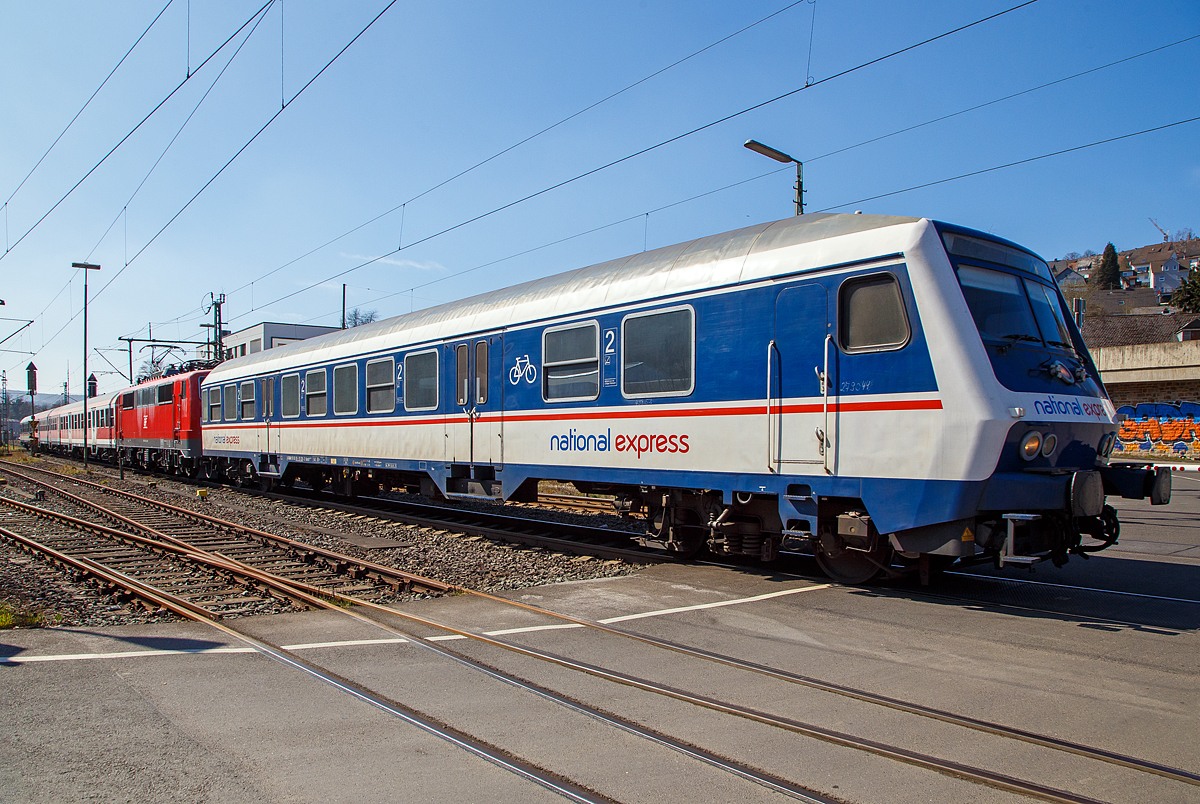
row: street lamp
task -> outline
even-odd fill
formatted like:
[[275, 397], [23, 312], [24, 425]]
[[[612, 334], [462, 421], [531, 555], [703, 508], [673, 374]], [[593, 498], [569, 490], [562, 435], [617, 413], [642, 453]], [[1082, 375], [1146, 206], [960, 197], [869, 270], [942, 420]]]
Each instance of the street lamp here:
[[87, 443], [88, 422], [87, 409], [88, 402], [87, 359], [88, 352], [87, 339], [87, 276], [89, 270], [99, 270], [102, 266], [85, 262], [74, 262], [71, 267], [84, 270], [83, 297], [83, 372], [84, 382], [83, 405], [83, 452], [84, 470], [87, 471], [88, 448]]
[[782, 152], [768, 146], [753, 139], [744, 142], [744, 147], [782, 163], [795, 163], [797, 167], [797, 176], [795, 188], [795, 213], [798, 217], [803, 214], [804, 203], [803, 196], [803, 183], [802, 162]]

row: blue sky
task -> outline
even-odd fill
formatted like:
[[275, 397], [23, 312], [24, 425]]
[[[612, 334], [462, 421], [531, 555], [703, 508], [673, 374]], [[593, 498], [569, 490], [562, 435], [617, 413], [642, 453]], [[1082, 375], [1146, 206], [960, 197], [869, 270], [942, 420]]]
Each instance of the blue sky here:
[[[753, 137], [804, 160], [808, 208], [932, 217], [995, 232], [1051, 258], [1112, 243], [1126, 249], [1162, 239], [1148, 218], [1171, 230], [1200, 225], [1200, 121], [960, 180], [862, 202], [914, 186], [1197, 117], [1200, 38], [1014, 98], [836, 154], [832, 152], [1200, 34], [1200, 5], [1191, 0], [1139, 3], [1044, 0], [841, 77], [833, 75], [1016, 5], [1020, 0], [908, 4], [863, 0], [692, 2], [639, 1], [502, 3], [400, 0], [313, 82], [180, 214], [185, 204], [388, 3], [384, 0], [332, 4], [285, 0], [254, 16], [264, 2], [173, 2], [33, 173], [29, 171], [167, 2], [7, 4], [0, 16], [0, 188], [6, 243], [0, 276], [2, 338], [31, 318], [32, 325], [0, 346], [11, 389], [24, 390], [24, 364], [37, 362], [40, 390], [81, 389], [82, 281], [70, 263], [85, 260], [104, 266], [89, 277], [89, 344], [104, 350], [119, 347], [118, 336], [200, 339], [206, 294], [225, 292], [232, 330], [267, 320], [337, 325], [344, 281], [350, 306], [377, 310], [385, 317], [622, 255], [790, 215], [793, 173], [773, 162], [741, 147]], [[430, 235], [804, 85], [807, 89], [435, 237]], [[767, 19], [426, 194], [431, 187], [673, 63], [773, 14]], [[153, 108], [181, 83], [180, 89], [39, 224], [38, 220]], [[252, 16], [258, 23], [231, 63], [250, 26], [189, 79], [188, 74]], [[108, 391], [124, 383], [93, 351], [88, 365]], [[403, 203], [399, 209], [312, 254], [307, 252]], [[338, 278], [330, 277], [423, 238], [431, 238]], [[104, 352], [119, 368], [127, 365], [122, 353]]]

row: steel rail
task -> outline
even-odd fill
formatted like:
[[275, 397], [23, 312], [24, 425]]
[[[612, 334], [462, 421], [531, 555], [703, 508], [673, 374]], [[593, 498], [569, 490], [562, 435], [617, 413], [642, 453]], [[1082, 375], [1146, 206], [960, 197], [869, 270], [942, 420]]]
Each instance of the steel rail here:
[[[230, 563], [226, 557], [200, 550], [171, 538], [163, 539], [149, 538], [78, 518], [64, 513], [52, 511], [9, 498], [0, 496], [0, 503], [38, 518], [61, 522], [79, 530], [92, 533], [156, 553], [169, 553], [176, 557], [238, 575], [245, 582], [260, 580], [253, 568], [243, 565]], [[292, 590], [278, 586], [277, 591], [299, 603], [305, 601]], [[120, 572], [110, 567], [104, 567], [107, 571]], [[92, 561], [84, 557], [80, 557], [80, 561]], [[208, 616], [220, 616], [210, 611]], [[42, 545], [48, 550], [55, 551], [51, 547]]]
[[275, 645], [229, 626], [198, 606], [89, 559], [72, 557], [27, 537], [0, 527], [0, 535], [61, 562], [120, 586], [166, 609], [189, 619], [206, 624], [248, 645], [258, 652], [284, 665], [298, 670], [357, 699], [557, 794], [581, 804], [616, 804], [613, 799], [585, 788], [537, 766], [403, 704], [384, 697]]
[[[528, 532], [530, 528], [540, 527], [550, 531], [571, 533], [583, 538], [602, 540], [629, 539], [630, 533], [565, 523], [556, 523], [511, 516], [377, 498], [360, 498], [357, 504], [325, 499], [319, 494], [285, 494], [239, 487], [238, 492], [246, 495], [290, 502], [302, 501], [314, 507], [385, 518], [421, 527], [451, 530], [496, 541], [517, 542], [565, 553], [584, 554], [642, 564], [675, 562], [671, 556], [628, 548], [616, 547]], [[90, 481], [65, 476], [48, 469], [0, 460], [0, 467], [26, 469], [68, 479], [72, 482], [86, 483]], [[174, 481], [209, 487], [228, 489], [227, 485], [175, 476], [165, 476]], [[118, 491], [101, 486], [107, 493]]]
[[[405, 588], [419, 587], [434, 592], [445, 593], [456, 589], [452, 585], [348, 555], [343, 554], [229, 521], [85, 480], [71, 477], [36, 467], [36, 471], [107, 494], [166, 511], [178, 516], [222, 530], [241, 533], [291, 551], [321, 557], [329, 561], [349, 564], [362, 568], [368, 577], [374, 576], [381, 580], [390, 579]], [[12, 468], [9, 462], [0, 461], [0, 469], [62, 496], [80, 505], [96, 510], [106, 516], [149, 534], [154, 538], [192, 549], [194, 545], [151, 527], [52, 484], [28, 476]]]
[[606, 624], [557, 612], [534, 605], [459, 586], [457, 591], [660, 648], [807, 687], [982, 732], [1005, 737], [1161, 776], [1200, 787], [1200, 774], [1107, 750], [966, 716], [908, 701], [779, 669], [730, 656], [619, 628]]
[[[172, 552], [208, 566], [243, 576], [310, 606], [336, 612], [402, 638], [415, 645], [604, 723], [611, 725], [758, 784], [810, 804], [832, 804], [831, 800], [818, 796], [815, 792], [779, 777], [718, 755], [643, 726], [621, 716], [587, 705], [528, 680], [506, 673], [378, 621], [342, 607], [337, 603], [374, 606], [387, 613], [392, 610], [339, 593], [331, 592], [291, 579], [283, 578], [215, 552], [180, 546], [175, 539], [160, 542], [84, 521], [67, 515], [17, 503], [23, 509], [29, 509], [47, 518], [64, 520], [153, 548]], [[87, 558], [74, 558], [18, 534], [11, 534], [15, 541], [34, 545], [42, 552], [127, 589], [150, 602], [158, 603], [159, 597], [144, 594], [144, 589], [152, 587]], [[213, 613], [189, 603], [186, 612], [169, 607], [171, 611], [189, 617], [198, 612], [211, 619]], [[120, 581], [107, 580], [111, 574], [122, 576]], [[171, 596], [161, 590], [154, 590], [162, 596]]]
[[[424, 625], [631, 686], [801, 733], [839, 744], [863, 749], [962, 778], [1056, 801], [1084, 801], [1088, 799], [1005, 776], [848, 735], [688, 693], [585, 663], [530, 649], [340, 594], [313, 590], [346, 603], [361, 605]], [[1011, 738], [1200, 786], [1200, 775], [1101, 749], [980, 720], [845, 686], [690, 647], [518, 602], [463, 587], [454, 587], [455, 590], [673, 651], [805, 686], [987, 733]], [[143, 499], [125, 492], [105, 488], [109, 492]], [[299, 582], [281, 579], [287, 584], [299, 587]], [[370, 618], [362, 618], [370, 623], [379, 624]], [[1032, 791], [1025, 784], [1039, 789]]]
[[[547, 530], [572, 533], [584, 538], [601, 539], [630, 538], [632, 533], [565, 523], [558, 523], [520, 517], [378, 498], [359, 498], [359, 503], [345, 503], [312, 497], [301, 498], [329, 509], [380, 516], [419, 526], [441, 528], [501, 541], [517, 542], [568, 553], [587, 554], [639, 564], [672, 563], [677, 560], [668, 555], [532, 533], [522, 529], [541, 527]], [[294, 501], [296, 496], [251, 491], [252, 494]], [[494, 524], [475, 524], [470, 519]]]
[[[874, 754], [959, 779], [1060, 804], [1098, 804], [1098, 800], [1003, 774], [923, 754], [900, 747], [722, 701], [711, 697], [695, 694], [612, 670], [448, 625], [432, 619], [373, 603], [332, 594], [331, 598], [415, 623], [603, 679], [726, 714], [740, 717], [825, 742]], [[373, 619], [347, 611], [351, 615], [385, 628], [389, 627]]]

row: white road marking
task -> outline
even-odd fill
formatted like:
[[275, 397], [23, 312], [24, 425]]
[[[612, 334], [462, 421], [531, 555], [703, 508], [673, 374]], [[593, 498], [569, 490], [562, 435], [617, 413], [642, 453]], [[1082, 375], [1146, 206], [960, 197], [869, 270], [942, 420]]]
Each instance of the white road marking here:
[[[599, 620], [600, 624], [611, 624], [631, 620], [748, 603], [783, 596], [829, 588], [833, 585], [831, 583], [778, 591], [756, 596], [659, 610], [629, 615], [625, 615]], [[539, 631], [581, 628], [586, 626], [569, 623], [561, 624], [522, 627], [485, 632], [486, 636], [492, 636]], [[427, 641], [446, 641], [468, 638], [458, 635], [430, 637]]]
[[[198, 649], [166, 649], [113, 652], [0, 657], [0, 664], [13, 664], [100, 659], [115, 659], [178, 655], [253, 653], [255, 649], [247, 647], [218, 647]], [[719, 601], [607, 618], [599, 621], [603, 624], [611, 624], [625, 621], [756, 602], [778, 597], [830, 588], [833, 584], [820, 584], [805, 587], [783, 590], [750, 597]], [[381, 638], [313, 643], [304, 643], [280, 646], [286, 650], [301, 650], [368, 645], [401, 644], [409, 641], [402, 638]], [[488, 637], [540, 631], [582, 628], [586, 626], [570, 623], [513, 628], [484, 632]], [[454, 635], [429, 637], [426, 641], [446, 641], [464, 639], [468, 637]]]

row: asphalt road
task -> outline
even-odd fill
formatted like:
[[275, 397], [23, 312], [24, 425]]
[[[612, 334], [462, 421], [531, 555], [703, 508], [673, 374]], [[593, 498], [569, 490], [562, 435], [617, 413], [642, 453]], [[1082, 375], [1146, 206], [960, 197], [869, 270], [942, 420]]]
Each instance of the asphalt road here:
[[[1200, 601], [1200, 561], [1200, 481], [1177, 475], [1172, 506], [1122, 504], [1123, 531], [1118, 547], [1060, 568], [952, 574], [930, 589], [908, 582], [856, 590], [760, 569], [664, 565], [631, 576], [522, 590], [512, 597], [588, 619], [625, 618], [622, 627], [800, 673], [1200, 772]], [[556, 801], [560, 797], [207, 628], [191, 623], [96, 630], [19, 630], [0, 633], [0, 726], [6, 747], [0, 769], [0, 802], [197, 802]], [[249, 631], [341, 675], [623, 802], [776, 801], [784, 796], [531, 695], [337, 613], [313, 612], [237, 621]], [[1109, 802], [1200, 802], [1200, 788], [904, 715], [586, 630], [555, 628], [543, 617], [468, 596], [405, 603], [404, 609], [480, 632], [509, 631], [504, 638], [807, 722], [997, 770]], [[1014, 802], [1028, 799], [596, 679], [463, 639], [438, 642], [593, 704], [849, 802]]]

